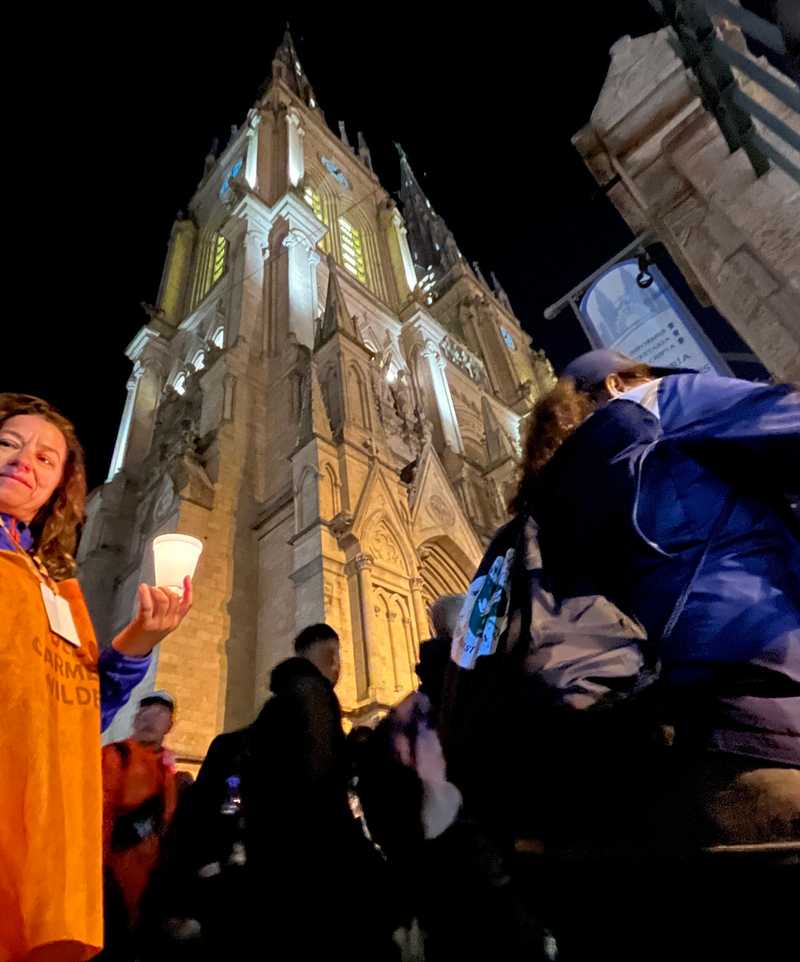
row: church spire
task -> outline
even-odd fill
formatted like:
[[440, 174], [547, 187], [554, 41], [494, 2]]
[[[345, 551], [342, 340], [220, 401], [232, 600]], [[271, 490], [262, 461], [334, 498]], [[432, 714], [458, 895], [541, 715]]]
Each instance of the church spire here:
[[280, 81], [309, 106], [315, 109], [318, 105], [315, 94], [300, 62], [288, 24], [283, 37], [273, 57], [272, 66], [272, 82]]
[[317, 327], [314, 346], [315, 352], [337, 332], [343, 332], [360, 344], [361, 338], [354, 318], [350, 317], [338, 280], [336, 263], [332, 255], [328, 255], [328, 269], [329, 273], [327, 294], [325, 308]]
[[401, 146], [396, 144], [400, 159], [401, 184], [399, 194], [408, 235], [409, 246], [420, 276], [433, 272], [435, 280], [441, 278], [461, 257], [455, 239], [442, 218], [436, 214], [420, 185]]
[[505, 290], [499, 281], [494, 271], [490, 271], [490, 275], [493, 289], [498, 301], [507, 311], [513, 315], [513, 309], [509, 298]]
[[319, 377], [316, 364], [312, 359], [302, 383], [302, 396], [300, 422], [298, 437], [298, 444], [306, 443], [316, 436], [329, 441], [332, 440], [330, 420], [319, 381]]

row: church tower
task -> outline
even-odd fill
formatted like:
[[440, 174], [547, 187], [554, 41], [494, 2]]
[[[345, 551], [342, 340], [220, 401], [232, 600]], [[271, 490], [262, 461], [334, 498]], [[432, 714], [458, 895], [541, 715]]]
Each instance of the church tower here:
[[[343, 665], [338, 694], [350, 722], [369, 720], [414, 687], [419, 642], [429, 634], [427, 608], [435, 596], [463, 591], [492, 532], [503, 520], [518, 457], [520, 420], [553, 379], [545, 356], [533, 352], [502, 288], [465, 263], [452, 235], [425, 196], [404, 153], [400, 150], [401, 210], [380, 183], [361, 133], [352, 147], [343, 126], [331, 133], [288, 31], [274, 57], [268, 87], [223, 149], [206, 157], [204, 174], [187, 211], [173, 225], [157, 304], [126, 350], [133, 369], [108, 481], [91, 495], [79, 557], [83, 582], [100, 638], [109, 639], [131, 616], [137, 583], [153, 579], [151, 541], [158, 534], [180, 530], [204, 540], [205, 549], [195, 581], [195, 604], [181, 629], [164, 643], [142, 688], [168, 688], [178, 700], [177, 724], [171, 740], [182, 765], [198, 764], [214, 734], [250, 723], [267, 694], [271, 668], [290, 654], [293, 637], [306, 624], [327, 620], [341, 635]], [[130, 709], [113, 723], [112, 738], [126, 735]]]

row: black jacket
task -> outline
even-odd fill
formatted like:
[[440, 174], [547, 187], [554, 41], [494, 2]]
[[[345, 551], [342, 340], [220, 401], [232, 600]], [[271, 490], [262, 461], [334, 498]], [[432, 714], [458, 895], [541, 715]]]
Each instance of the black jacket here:
[[[392, 947], [380, 912], [381, 866], [350, 813], [347, 796], [348, 771], [339, 702], [329, 681], [307, 660], [296, 656], [281, 663], [272, 672], [270, 697], [251, 726], [214, 738], [198, 776], [177, 811], [166, 857], [150, 902], [161, 918], [178, 917], [200, 918], [208, 950], [213, 954], [234, 931], [251, 933], [268, 924], [272, 946], [290, 946], [296, 958], [315, 957], [327, 946], [346, 947], [352, 958], [383, 959], [386, 946]], [[227, 794], [227, 778], [239, 775], [244, 826], [242, 836], [246, 853], [245, 870], [229, 869], [210, 878], [200, 878], [197, 870], [226, 858], [230, 843], [230, 820], [220, 811]], [[358, 884], [366, 884], [378, 899], [364, 919], [351, 895]], [[317, 925], [307, 926], [308, 907], [313, 906]]]
[[246, 820], [254, 858], [273, 863], [279, 857], [295, 863], [299, 848], [305, 849], [316, 860], [341, 842], [341, 836], [353, 830], [347, 800], [347, 767], [340, 705], [330, 683], [310, 661], [295, 656], [279, 664], [272, 672], [271, 686], [272, 695], [245, 736], [245, 750], [242, 757], [242, 786]]
[[258, 867], [259, 863], [274, 865], [279, 856], [294, 860], [299, 844], [306, 848], [329, 844], [330, 833], [350, 821], [347, 805], [347, 774], [340, 705], [331, 685], [311, 662], [298, 656], [281, 662], [271, 673], [271, 695], [251, 726], [215, 737], [211, 744], [196, 781], [181, 809], [181, 829], [193, 838], [185, 853], [199, 867], [215, 860], [218, 848], [225, 843], [216, 829], [226, 820], [219, 815], [227, 794], [227, 779], [232, 775], [240, 778], [248, 864]]

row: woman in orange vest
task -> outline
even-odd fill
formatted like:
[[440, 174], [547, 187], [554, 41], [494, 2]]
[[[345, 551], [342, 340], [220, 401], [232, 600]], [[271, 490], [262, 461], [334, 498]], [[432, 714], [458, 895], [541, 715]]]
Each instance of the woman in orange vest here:
[[140, 585], [138, 614], [101, 655], [75, 573], [76, 531], [83, 518], [86, 484], [82, 452], [72, 424], [44, 401], [25, 395], [0, 393], [0, 704], [3, 714], [0, 724], [0, 962], [52, 960], [78, 962], [92, 957], [102, 946], [102, 803], [100, 731], [127, 700], [134, 685], [145, 676], [152, 648], [180, 624], [191, 604], [191, 582], [186, 578], [182, 597], [165, 589]]

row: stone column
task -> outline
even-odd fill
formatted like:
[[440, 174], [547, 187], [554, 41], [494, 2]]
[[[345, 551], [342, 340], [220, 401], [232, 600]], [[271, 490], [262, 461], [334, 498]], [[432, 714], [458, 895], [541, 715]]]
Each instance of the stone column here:
[[463, 445], [449, 385], [445, 373], [447, 361], [432, 341], [427, 341], [422, 351], [421, 356], [426, 362], [432, 386], [443, 437], [444, 443], [454, 451], [458, 453], [463, 453]]
[[273, 227], [269, 241], [271, 254], [269, 313], [269, 355], [276, 356], [283, 350], [289, 335], [293, 333], [299, 343], [311, 350], [314, 342], [314, 324], [319, 312], [317, 269], [319, 262], [316, 245], [328, 229], [316, 217], [295, 191], [289, 191], [268, 211]]
[[416, 619], [406, 615], [402, 615], [403, 636], [405, 643], [406, 655], [408, 659], [408, 683], [409, 689], [415, 688], [415, 668], [418, 661], [419, 646], [416, 634], [413, 629], [413, 625]]
[[234, 346], [240, 334], [253, 343], [262, 344], [258, 329], [262, 322], [262, 315], [264, 280], [264, 263], [268, 248], [268, 238], [273, 223], [267, 207], [251, 194], [240, 199], [221, 231], [236, 252], [231, 278], [226, 347]]
[[291, 109], [286, 115], [287, 133], [287, 151], [288, 177], [291, 185], [297, 187], [304, 175], [304, 155], [303, 140], [305, 132], [301, 125], [299, 113]]
[[373, 606], [372, 583], [370, 571], [373, 565], [373, 559], [369, 554], [361, 553], [354, 558], [351, 564], [356, 575], [361, 627], [361, 647], [354, 646], [356, 689], [356, 697], [361, 700], [374, 696], [375, 692], [371, 669], [371, 654], [373, 642], [373, 619], [372, 612]]
[[415, 289], [417, 282], [416, 272], [407, 238], [407, 229], [399, 212], [396, 208], [393, 214], [392, 223], [395, 230], [402, 260], [405, 277], [410, 291]]
[[317, 267], [320, 257], [312, 240], [301, 229], [291, 228], [283, 239], [283, 245], [288, 251], [289, 308], [288, 329], [296, 335], [298, 342], [313, 349], [314, 337], [314, 321], [319, 312], [317, 276]]
[[258, 112], [253, 112], [248, 121], [247, 143], [244, 176], [247, 183], [252, 189], [256, 190], [258, 185], [258, 164], [259, 142], [259, 131], [261, 120], [261, 116]]
[[155, 424], [156, 414], [170, 361], [168, 348], [161, 337], [150, 342], [137, 360], [134, 374], [136, 382], [131, 408], [129, 424], [124, 452], [120, 452], [122, 460], [120, 467], [135, 470], [147, 456], [150, 450]]
[[128, 445], [129, 434], [133, 418], [139, 384], [143, 369], [140, 364], [136, 361], [133, 372], [126, 385], [127, 395], [109, 471], [106, 481], [111, 481], [116, 474], [123, 468]]
[[424, 580], [420, 577], [412, 577], [410, 580], [410, 585], [417, 629], [416, 635], [417, 639], [417, 655], [419, 652], [419, 645], [422, 640], [426, 640], [429, 636], [430, 631], [428, 614], [426, 610], [423, 594]]
[[380, 217], [386, 238], [400, 303], [404, 302], [415, 289], [417, 282], [416, 273], [407, 238], [407, 231], [400, 212], [392, 202], [386, 206], [382, 207]]

